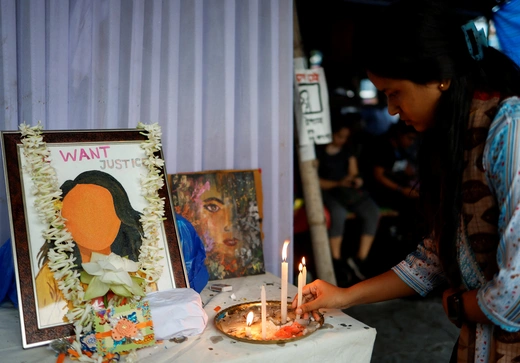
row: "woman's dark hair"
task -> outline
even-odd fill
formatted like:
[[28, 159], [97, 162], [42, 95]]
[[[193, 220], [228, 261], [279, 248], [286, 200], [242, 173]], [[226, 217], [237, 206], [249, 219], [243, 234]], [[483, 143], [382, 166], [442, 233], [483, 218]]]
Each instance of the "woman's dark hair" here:
[[380, 77], [407, 80], [422, 85], [432, 82], [451, 81], [449, 89], [443, 92], [436, 111], [434, 127], [423, 134], [419, 160], [419, 173], [421, 201], [427, 226], [435, 239], [439, 242], [440, 256], [447, 274], [455, 285], [459, 280], [460, 272], [456, 261], [456, 233], [460, 221], [462, 172], [464, 163], [463, 144], [472, 99], [475, 91], [499, 93], [501, 98], [520, 94], [520, 69], [509, 57], [491, 47], [484, 47], [483, 60], [477, 61], [470, 56], [461, 27], [466, 21], [449, 8], [446, 1], [404, 0], [396, 2], [372, 19], [370, 29], [356, 38], [357, 51], [366, 70]]
[[[95, 170], [90, 170], [80, 174], [73, 180], [66, 180], [61, 187], [62, 193], [62, 200], [76, 185], [83, 184], [92, 184], [100, 186], [108, 190], [111, 194], [114, 202], [114, 206], [116, 214], [121, 221], [120, 229], [114, 241], [111, 246], [111, 251], [121, 256], [126, 257], [134, 261], [138, 261], [139, 255], [139, 250], [142, 243], [143, 228], [140, 222], [141, 213], [133, 209], [127, 194], [125, 190], [118, 180], [109, 174]], [[46, 262], [49, 243], [45, 243], [38, 254], [39, 266]], [[81, 261], [79, 250], [76, 245], [74, 248], [74, 255], [77, 261]]]

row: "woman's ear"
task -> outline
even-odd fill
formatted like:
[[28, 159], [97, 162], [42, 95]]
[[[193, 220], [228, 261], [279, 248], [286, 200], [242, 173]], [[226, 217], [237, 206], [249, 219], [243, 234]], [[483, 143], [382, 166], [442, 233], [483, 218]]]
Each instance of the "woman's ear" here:
[[451, 83], [451, 79], [447, 79], [442, 81], [441, 82], [439, 85], [439, 89], [441, 92], [446, 90], [449, 89]]

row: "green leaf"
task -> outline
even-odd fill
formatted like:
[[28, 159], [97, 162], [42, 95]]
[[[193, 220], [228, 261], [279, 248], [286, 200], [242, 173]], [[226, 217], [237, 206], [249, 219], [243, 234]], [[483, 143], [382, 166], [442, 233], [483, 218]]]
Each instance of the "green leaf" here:
[[117, 285], [113, 284], [115, 285], [110, 285], [110, 289], [117, 295], [119, 296], [132, 297], [132, 294], [128, 287], [124, 285]]
[[97, 276], [94, 276], [89, 284], [87, 289], [85, 293], [84, 299], [87, 300], [94, 299], [92, 298], [103, 296], [108, 292], [110, 287], [109, 286], [98, 279]]
[[137, 276], [131, 276], [132, 281], [134, 284], [138, 283], [136, 284], [142, 284], [145, 280], [144, 278]]
[[134, 295], [143, 296], [145, 295], [145, 291], [143, 289], [141, 285], [141, 283], [143, 279], [142, 278], [132, 277], [133, 284], [130, 289], [131, 291]]
[[91, 280], [92, 280], [93, 276], [87, 273], [86, 271], [82, 270], [80, 274], [80, 278], [81, 282], [86, 284], [90, 284]]

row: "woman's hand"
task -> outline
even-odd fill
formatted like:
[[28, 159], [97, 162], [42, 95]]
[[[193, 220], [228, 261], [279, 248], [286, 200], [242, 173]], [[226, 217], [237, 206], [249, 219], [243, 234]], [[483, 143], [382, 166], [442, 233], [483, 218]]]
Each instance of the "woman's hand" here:
[[319, 308], [341, 308], [345, 306], [341, 303], [342, 299], [340, 297], [345, 293], [345, 289], [333, 285], [321, 280], [315, 280], [315, 281], [303, 287], [302, 296], [302, 305], [297, 308], [297, 298], [296, 296], [292, 303], [292, 307], [297, 310], [295, 313], [307, 317], [310, 312], [316, 320], [319, 320]]
[[358, 189], [362, 187], [363, 185], [363, 179], [359, 176], [355, 176], [353, 179], [352, 183], [352, 187]]
[[302, 292], [302, 305], [297, 307], [297, 296], [292, 303], [292, 307], [296, 310], [296, 314], [299, 314], [306, 318], [310, 312], [316, 320], [320, 320], [320, 315], [318, 310], [321, 308], [338, 309], [346, 309], [361, 304], [371, 303], [381, 301], [408, 296], [415, 295], [416, 292], [398, 277], [394, 271], [391, 270], [354, 285], [347, 288], [341, 288], [321, 280], [317, 280], [304, 286]]
[[344, 177], [339, 183], [340, 186], [349, 188], [353, 188], [358, 189], [362, 187], [363, 183], [363, 179], [359, 176], [349, 176], [351, 175]]

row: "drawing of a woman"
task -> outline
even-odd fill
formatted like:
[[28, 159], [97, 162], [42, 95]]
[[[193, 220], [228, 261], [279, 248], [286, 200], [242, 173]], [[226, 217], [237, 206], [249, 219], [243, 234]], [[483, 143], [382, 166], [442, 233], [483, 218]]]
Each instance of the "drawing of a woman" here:
[[[127, 194], [123, 187], [115, 178], [108, 174], [100, 171], [90, 170], [80, 174], [73, 180], [66, 181], [62, 186], [62, 215], [66, 220], [65, 224], [67, 229], [71, 234], [76, 245], [73, 252], [76, 259], [77, 268], [81, 270], [81, 263], [89, 262], [92, 252], [108, 255], [112, 252], [137, 262], [139, 257], [139, 249], [142, 243], [141, 237], [143, 233], [142, 226], [139, 220], [141, 214], [132, 208]], [[56, 312], [56, 304], [63, 310], [66, 305], [53, 275], [48, 266], [47, 254], [49, 247], [49, 243], [45, 243], [38, 254], [39, 273], [36, 277], [36, 287], [39, 311], [43, 309], [52, 316], [63, 316], [66, 311]]]

